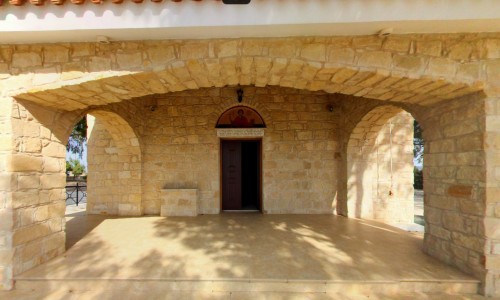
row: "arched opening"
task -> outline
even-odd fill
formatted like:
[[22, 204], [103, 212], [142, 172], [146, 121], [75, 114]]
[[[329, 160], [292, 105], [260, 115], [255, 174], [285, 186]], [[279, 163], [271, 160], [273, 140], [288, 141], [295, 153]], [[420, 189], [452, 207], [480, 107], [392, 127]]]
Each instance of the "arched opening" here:
[[423, 191], [424, 180], [423, 175], [424, 161], [423, 157], [424, 153], [424, 142], [421, 125], [415, 120], [413, 126], [414, 124], [414, 136], [413, 140], [414, 146], [414, 201], [414, 222], [422, 226], [425, 226], [424, 213], [424, 189]]
[[414, 224], [414, 209], [413, 140], [414, 120], [411, 114], [398, 107], [390, 106], [382, 106], [374, 109], [365, 115], [352, 131], [348, 144], [347, 153], [347, 189], [348, 217], [371, 219], [393, 224]]
[[85, 115], [73, 128], [66, 147], [66, 163], [65, 167], [66, 173], [66, 217], [85, 214], [87, 199], [87, 141], [86, 137], [87, 125], [87, 118]]
[[[91, 111], [82, 118], [75, 126], [68, 142], [66, 159], [66, 248], [68, 249], [85, 236], [92, 227], [98, 224], [86, 223], [84, 231], [80, 228], [82, 224], [77, 218], [90, 214], [97, 214], [131, 216], [142, 215], [143, 207], [141, 200], [141, 174], [142, 170], [141, 161], [141, 153], [138, 139], [129, 124], [121, 117], [115, 113], [104, 111]], [[82, 126], [86, 126], [86, 130], [82, 130]], [[84, 140], [75, 142], [79, 138]], [[85, 135], [85, 138], [77, 135]]]

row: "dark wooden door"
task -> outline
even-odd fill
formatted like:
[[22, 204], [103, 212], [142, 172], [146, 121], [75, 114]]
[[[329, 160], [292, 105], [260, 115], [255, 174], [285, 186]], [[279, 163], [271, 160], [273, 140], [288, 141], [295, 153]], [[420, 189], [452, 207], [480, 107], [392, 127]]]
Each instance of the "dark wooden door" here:
[[242, 157], [241, 153], [242, 149], [240, 141], [222, 141], [222, 210], [240, 210], [242, 207], [242, 162], [241, 164]]

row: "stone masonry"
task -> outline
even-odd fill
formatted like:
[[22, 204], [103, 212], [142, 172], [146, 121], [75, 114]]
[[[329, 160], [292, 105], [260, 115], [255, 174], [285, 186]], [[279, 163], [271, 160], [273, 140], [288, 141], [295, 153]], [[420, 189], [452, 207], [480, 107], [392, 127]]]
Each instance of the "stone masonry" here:
[[[208, 181], [218, 169], [218, 140], [213, 126], [218, 115], [235, 103], [234, 88], [221, 88], [241, 84], [247, 91], [244, 104], [258, 110], [269, 125], [264, 135], [263, 194], [266, 213], [337, 213], [349, 216], [348, 172], [354, 162], [348, 151], [351, 135], [356, 136], [372, 110], [385, 105], [384, 112], [396, 107], [408, 112], [423, 126], [426, 145], [425, 162], [425, 216], [427, 225], [424, 246], [426, 252], [475, 276], [483, 281], [482, 293], [500, 296], [500, 170], [500, 121], [500, 36], [496, 34], [449, 34], [433, 35], [334, 37], [116, 42], [106, 45], [87, 43], [47, 45], [0, 45], [0, 250], [0, 280], [4, 289], [13, 288], [13, 276], [64, 252], [64, 169], [65, 147], [71, 127], [85, 114], [93, 113], [97, 119], [95, 127], [109, 143], [99, 146], [117, 161], [118, 173], [109, 178], [110, 183], [133, 184], [132, 194], [114, 194], [107, 198], [109, 213], [126, 215], [159, 214], [158, 192], [165, 184], [199, 188], [200, 211], [217, 214], [220, 194], [217, 179]], [[374, 143], [383, 153], [387, 147], [387, 123], [375, 123], [380, 129]], [[385, 174], [387, 156], [377, 155], [375, 171]], [[387, 178], [380, 178], [380, 189], [371, 189], [372, 194], [386, 193]], [[398, 153], [406, 153], [403, 134], [398, 142]], [[149, 175], [165, 169], [162, 179], [157, 180]], [[207, 171], [197, 169], [200, 160], [207, 164]], [[285, 200], [281, 191], [297, 197]], [[151, 158], [166, 153], [158, 162]], [[333, 114], [324, 108], [333, 105]], [[93, 184], [105, 184], [100, 178]], [[377, 196], [376, 201], [387, 201]]]
[[413, 209], [413, 116], [399, 108], [387, 106], [380, 106], [364, 116], [354, 129], [350, 137], [347, 148], [347, 163], [348, 215], [353, 217], [373, 219], [401, 223], [413, 223], [414, 214]]
[[89, 214], [102, 214], [138, 216], [143, 214], [143, 208], [141, 203], [142, 191], [142, 184], [141, 179], [142, 173], [141, 150], [139, 146], [139, 141], [131, 127], [119, 116], [111, 112], [95, 111], [89, 116], [92, 116], [88, 130], [89, 134], [88, 141], [88, 173], [92, 175], [88, 177], [87, 210]]

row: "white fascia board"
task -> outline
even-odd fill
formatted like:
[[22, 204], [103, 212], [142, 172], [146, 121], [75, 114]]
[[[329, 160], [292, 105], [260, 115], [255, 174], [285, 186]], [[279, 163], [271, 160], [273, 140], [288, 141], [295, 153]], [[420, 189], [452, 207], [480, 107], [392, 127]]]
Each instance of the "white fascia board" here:
[[84, 41], [94, 41], [96, 35], [106, 35], [115, 40], [129, 40], [183, 38], [219, 38], [318, 35], [355, 35], [372, 34], [383, 28], [393, 27], [395, 34], [415, 33], [480, 32], [500, 32], [500, 0], [436, 0], [432, 1], [408, 0], [288, 0], [284, 1], [266, 0], [254, 0], [248, 5], [224, 5], [219, 1], [195, 1], [185, 0], [179, 3], [168, 1], [157, 3], [146, 1], [140, 4], [125, 2], [119, 5], [106, 2], [100, 5], [89, 4], [81, 5], [66, 4], [61, 6], [52, 5], [47, 1], [44, 6], [36, 7], [30, 4], [19, 7], [11, 6], [4, 2], [4, 6], [0, 6], [0, 43]]

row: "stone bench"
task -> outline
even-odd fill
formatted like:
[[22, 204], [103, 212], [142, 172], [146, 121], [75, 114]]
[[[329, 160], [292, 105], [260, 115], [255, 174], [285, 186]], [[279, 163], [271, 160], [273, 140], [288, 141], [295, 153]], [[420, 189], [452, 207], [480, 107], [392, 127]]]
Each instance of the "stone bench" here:
[[161, 209], [160, 216], [197, 216], [198, 214], [197, 210], [198, 190], [196, 189], [161, 189]]

